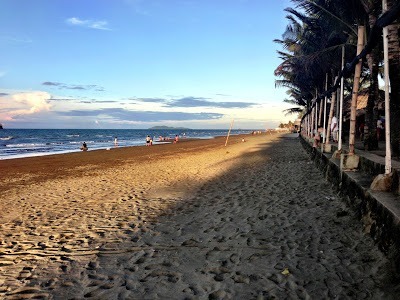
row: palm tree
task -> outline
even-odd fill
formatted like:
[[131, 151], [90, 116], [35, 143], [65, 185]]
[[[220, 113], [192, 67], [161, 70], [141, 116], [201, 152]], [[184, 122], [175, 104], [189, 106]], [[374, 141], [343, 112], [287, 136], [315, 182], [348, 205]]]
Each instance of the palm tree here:
[[[312, 1], [310, 0], [295, 0], [294, 2], [299, 2], [302, 8], [319, 16], [323, 19], [329, 21], [332, 27], [331, 30], [337, 34], [342, 33], [347, 33], [348, 37], [346, 43], [354, 46], [355, 37], [357, 37], [357, 33], [355, 31], [354, 23], [361, 25], [365, 23], [366, 14], [364, 9], [361, 5], [360, 1], [339, 0], [335, 1], [317, 0]], [[356, 95], [353, 98], [351, 108], [350, 131], [349, 146], [351, 154], [354, 153], [354, 149], [356, 121], [356, 104], [357, 100]], [[356, 74], [354, 80], [353, 92], [358, 92], [358, 83], [360, 75]], [[361, 72], [361, 62], [358, 65], [358, 71]], [[354, 51], [354, 48], [350, 49]]]
[[291, 23], [287, 27], [282, 40], [275, 39], [274, 41], [282, 45], [284, 49], [289, 52], [277, 51], [283, 61], [277, 68], [275, 71], [275, 75], [280, 77], [283, 79], [276, 80], [275, 87], [284, 87], [288, 88], [287, 94], [292, 98], [288, 99], [284, 101], [293, 104], [297, 106], [288, 110], [287, 112], [297, 112], [302, 109], [298, 107], [299, 106], [308, 109], [311, 104], [311, 100], [313, 97], [309, 91], [312, 89], [312, 79], [308, 76], [312, 74], [304, 71], [305, 67], [301, 59], [302, 53], [300, 42], [306, 31], [304, 25], [297, 20], [293, 15], [288, 15], [287, 17]]
[[[325, 80], [326, 74], [329, 74], [329, 82], [333, 82], [332, 78], [340, 71], [341, 53], [342, 45], [349, 41], [353, 41], [349, 37], [356, 35], [352, 26], [342, 22], [338, 22], [335, 15], [329, 14], [329, 19], [323, 18], [322, 15], [326, 15], [325, 10], [321, 9], [319, 5], [314, 5], [305, 1], [292, 1], [299, 3], [298, 7], [309, 13], [307, 15], [300, 13], [296, 10], [288, 7], [285, 11], [289, 12], [287, 18], [290, 22], [283, 36], [283, 40], [275, 40], [275, 42], [280, 43], [287, 52], [278, 52], [283, 61], [275, 71], [275, 75], [284, 78], [276, 81], [276, 86], [288, 88], [289, 99], [285, 99], [284, 101], [298, 106], [286, 110], [287, 113], [299, 113], [299, 106], [303, 107], [303, 111], [310, 111], [313, 106], [324, 97], [319, 97], [318, 93], [325, 90]], [[347, 53], [350, 56], [354, 50], [354, 46], [349, 46], [351, 47]], [[340, 28], [337, 30], [332, 30], [332, 28]], [[311, 5], [308, 8], [307, 3]]]
[[[382, 59], [382, 50], [379, 43], [367, 56], [367, 62], [370, 73], [366, 74], [369, 81], [368, 98], [365, 116], [364, 139], [364, 146], [366, 150], [374, 150], [378, 149], [378, 142], [376, 132], [376, 125], [378, 117], [377, 103], [378, 103], [380, 97], [378, 75], [379, 77], [379, 66]], [[361, 3], [368, 14], [368, 21], [367, 32], [371, 31], [376, 22], [381, 11], [381, 0], [361, 0]]]
[[[340, 43], [332, 37], [331, 42], [333, 42], [330, 46], [346, 44], [346, 52], [354, 58], [355, 32], [355, 26], [350, 24], [355, 24], [366, 25], [368, 32], [374, 24], [381, 10], [381, 5], [380, 0], [337, 0], [333, 1], [323, 0], [293, 0], [299, 8], [316, 18], [320, 18], [327, 24], [332, 36], [340, 37]], [[369, 69], [368, 72], [364, 73], [363, 77], [369, 79], [369, 95], [366, 113], [366, 125], [365, 129], [370, 131], [366, 134], [365, 147], [372, 150], [377, 148], [376, 131], [375, 125], [378, 116], [376, 108], [376, 104], [379, 99], [379, 90], [378, 79], [379, 67], [381, 59], [381, 52], [379, 48], [375, 47], [368, 55], [367, 60]], [[399, 38], [397, 34], [398, 26], [392, 32], [392, 39], [395, 43], [391, 46], [398, 46]], [[391, 72], [395, 73], [397, 79], [400, 74], [400, 72], [395, 72], [392, 67]], [[400, 106], [393, 110], [397, 111], [397, 115], [400, 116]], [[400, 135], [400, 129], [396, 127], [395, 131]], [[400, 65], [400, 61], [397, 56], [397, 65]], [[325, 51], [333, 51], [327, 47]], [[399, 53], [398, 48], [394, 48], [398, 50], [392, 54]], [[399, 126], [400, 122], [392, 122]], [[392, 116], [392, 121], [398, 118]], [[400, 103], [399, 100], [394, 103]], [[397, 141], [396, 145], [400, 145]]]
[[[346, 39], [344, 35], [332, 34], [328, 23], [318, 17], [304, 15], [291, 8], [285, 9], [290, 14], [286, 17], [290, 22], [281, 40], [273, 40], [282, 45], [287, 52], [279, 51], [280, 57], [283, 61], [275, 71], [275, 75], [284, 78], [276, 81], [276, 87], [285, 87], [289, 89], [288, 94], [292, 98], [283, 101], [303, 107], [307, 110], [311, 108], [313, 99], [318, 98], [311, 92], [316, 89], [322, 92], [325, 82], [325, 73], [331, 73], [332, 68], [338, 70], [338, 66], [332, 58], [338, 55], [338, 44], [340, 44]], [[297, 113], [300, 108], [296, 107], [286, 111]]]

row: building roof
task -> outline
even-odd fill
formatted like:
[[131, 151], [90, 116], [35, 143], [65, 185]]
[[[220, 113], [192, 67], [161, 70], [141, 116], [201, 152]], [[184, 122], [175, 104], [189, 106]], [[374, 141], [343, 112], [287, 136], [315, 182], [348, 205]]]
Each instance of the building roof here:
[[357, 100], [357, 104], [356, 108], [357, 110], [364, 109], [366, 108], [368, 100], [369, 95], [367, 94], [363, 94], [365, 95], [358, 95]]
[[[357, 98], [356, 113], [357, 117], [361, 116], [365, 114], [365, 110], [367, 106], [369, 96], [368, 91], [366, 88], [365, 90], [359, 91]], [[350, 95], [346, 98], [346, 102], [344, 105], [345, 113], [344, 115], [348, 118], [350, 118], [351, 102], [351, 95]], [[379, 97], [377, 105], [378, 110], [383, 110], [384, 108], [384, 93], [380, 89], [379, 93]]]

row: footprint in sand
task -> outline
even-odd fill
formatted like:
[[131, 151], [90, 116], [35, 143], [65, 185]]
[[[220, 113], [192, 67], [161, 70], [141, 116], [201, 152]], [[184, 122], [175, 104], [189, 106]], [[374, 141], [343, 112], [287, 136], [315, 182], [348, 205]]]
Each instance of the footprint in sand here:
[[201, 243], [197, 240], [193, 239], [189, 239], [185, 241], [180, 245], [187, 247], [196, 247]]
[[19, 280], [29, 280], [33, 277], [32, 276], [33, 267], [23, 267], [22, 271], [19, 274], [17, 278]]
[[32, 287], [23, 287], [16, 289], [11, 292], [6, 293], [6, 296], [10, 299], [49, 299], [50, 297], [49, 293], [42, 292], [40, 288]]
[[87, 268], [85, 269], [90, 270], [94, 270], [98, 268], [99, 268], [99, 262], [97, 261], [91, 261], [90, 263], [89, 261]]

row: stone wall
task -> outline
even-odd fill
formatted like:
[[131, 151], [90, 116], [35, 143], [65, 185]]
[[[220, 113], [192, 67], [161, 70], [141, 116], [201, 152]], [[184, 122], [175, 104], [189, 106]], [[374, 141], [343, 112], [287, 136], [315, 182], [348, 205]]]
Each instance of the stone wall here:
[[388, 192], [377, 192], [370, 190], [370, 186], [375, 176], [384, 173], [385, 168], [384, 161], [376, 161], [372, 160], [366, 156], [360, 156], [360, 165], [358, 171], [346, 171], [340, 170], [340, 159], [332, 158], [332, 153], [322, 153], [320, 149], [313, 148], [312, 143], [300, 136], [300, 140], [303, 147], [310, 155], [310, 157], [322, 172], [327, 180], [332, 183], [333, 188], [337, 190], [342, 199], [355, 211], [362, 224], [364, 232], [370, 234], [377, 245], [388, 257], [394, 264], [398, 275], [400, 276], [400, 197], [394, 193]]

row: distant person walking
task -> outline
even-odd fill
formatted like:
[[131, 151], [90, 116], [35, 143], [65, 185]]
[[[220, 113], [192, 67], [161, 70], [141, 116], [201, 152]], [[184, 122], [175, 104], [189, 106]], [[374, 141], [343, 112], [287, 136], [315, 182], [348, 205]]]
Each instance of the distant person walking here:
[[114, 142], [114, 146], [117, 147], [118, 146], [118, 142], [117, 137], [115, 137]]
[[174, 142], [172, 143], [177, 143], [179, 141], [179, 137], [177, 134], [174, 139]]

